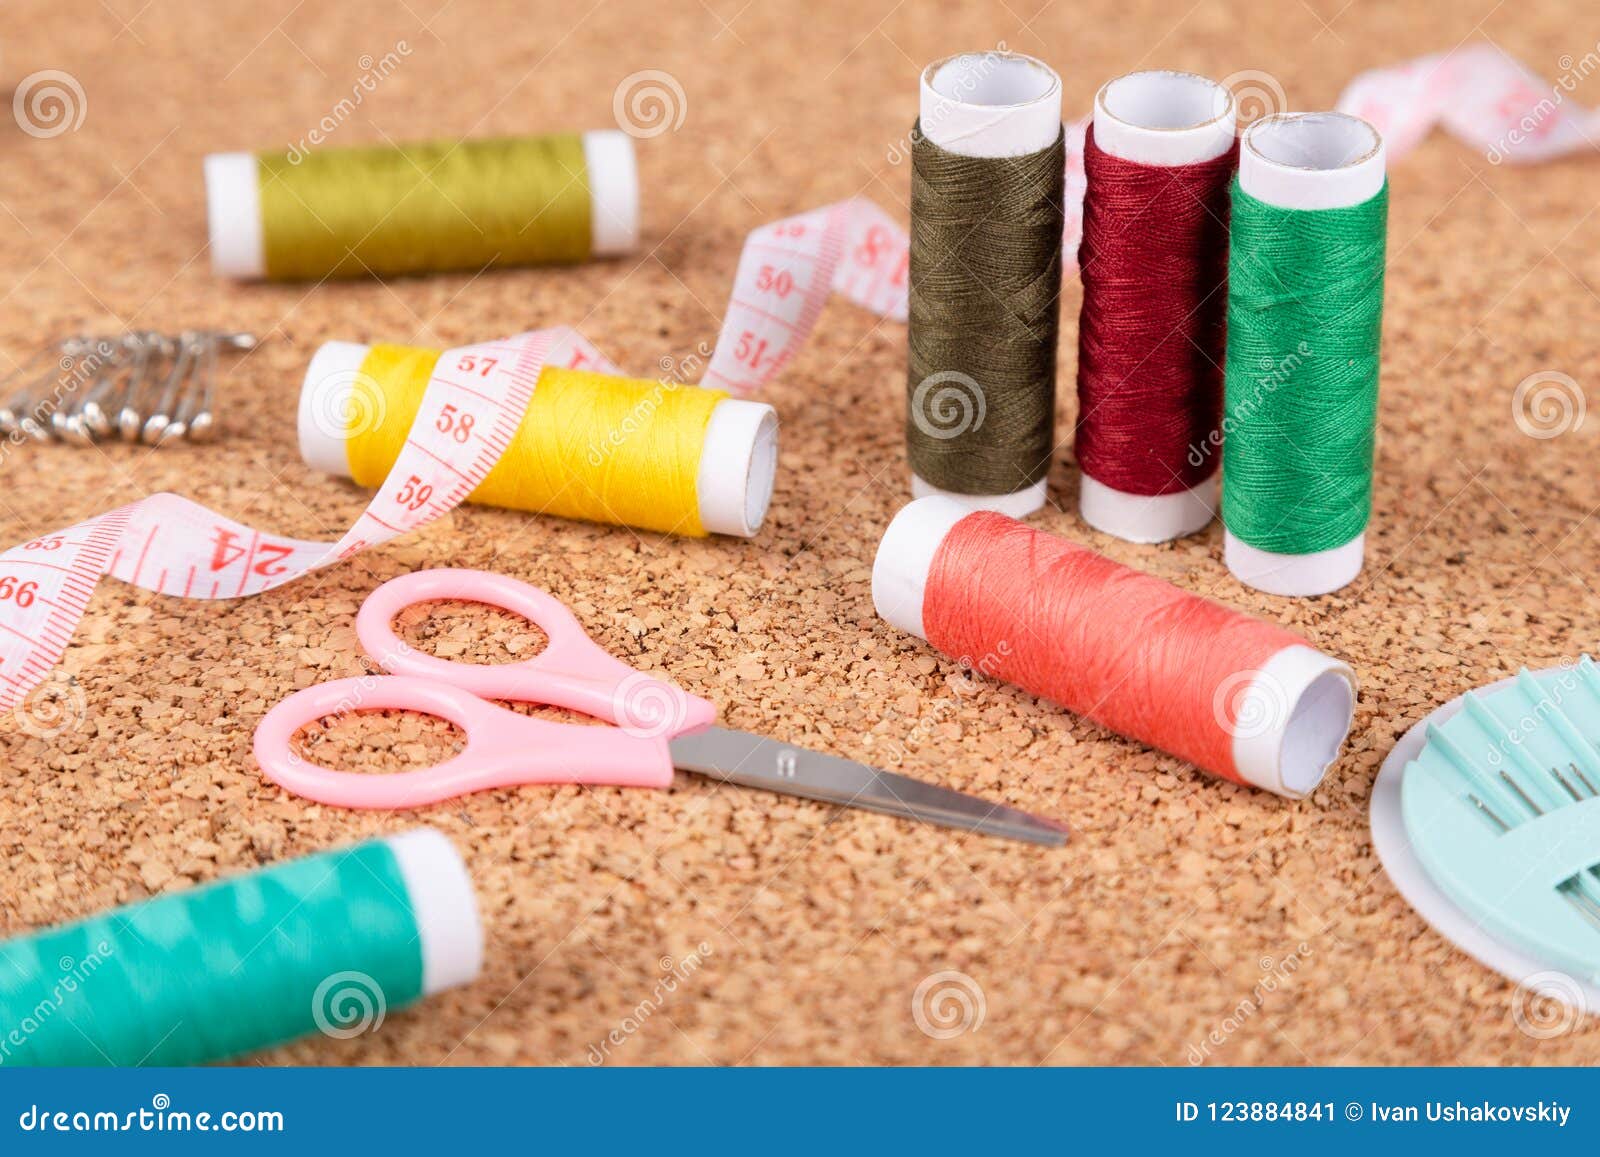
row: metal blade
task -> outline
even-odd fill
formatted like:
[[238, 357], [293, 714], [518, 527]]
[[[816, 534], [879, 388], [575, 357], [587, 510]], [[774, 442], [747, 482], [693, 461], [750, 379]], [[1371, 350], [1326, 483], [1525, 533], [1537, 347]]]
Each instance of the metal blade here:
[[675, 767], [735, 784], [979, 832], [1053, 846], [1063, 845], [1069, 836], [1065, 825], [945, 788], [841, 758], [799, 748], [745, 732], [714, 727], [671, 740], [670, 748]]

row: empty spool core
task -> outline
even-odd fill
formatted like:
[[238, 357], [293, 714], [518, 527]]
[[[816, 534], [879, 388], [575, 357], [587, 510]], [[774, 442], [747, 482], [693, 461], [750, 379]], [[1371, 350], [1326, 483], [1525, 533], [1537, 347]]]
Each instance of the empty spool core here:
[[1047, 66], [1032, 57], [1000, 51], [957, 54], [928, 66], [929, 84], [939, 95], [951, 101], [986, 108], [999, 108], [1031, 105], [1046, 98], [1059, 87], [1058, 77]]
[[1288, 647], [1270, 657], [1261, 667], [1246, 694], [1255, 698], [1255, 709], [1270, 717], [1288, 712], [1281, 725], [1240, 728], [1234, 736], [1233, 751], [1236, 769], [1247, 782], [1292, 799], [1303, 798], [1317, 787], [1336, 758], [1353, 721], [1356, 693], [1354, 673], [1346, 664], [1303, 644]]
[[[1233, 132], [1234, 101], [1228, 88], [1197, 74], [1165, 70], [1151, 70], [1128, 74], [1108, 82], [1098, 93], [1096, 112], [1096, 134], [1101, 134], [1099, 115], [1102, 111], [1116, 121], [1134, 128], [1163, 134], [1219, 126], [1226, 128], [1231, 139]], [[1149, 162], [1175, 164], [1183, 161], [1167, 160]]]
[[1274, 164], [1305, 170], [1329, 171], [1353, 167], [1376, 155], [1380, 142], [1377, 131], [1364, 120], [1347, 114], [1327, 112], [1268, 116], [1253, 124], [1247, 134], [1248, 146], [1264, 159]]
[[1335, 759], [1348, 733], [1354, 709], [1355, 692], [1350, 680], [1338, 672], [1326, 671], [1316, 676], [1295, 705], [1286, 729], [1282, 765], [1284, 785], [1291, 792], [1303, 796], [1316, 788]]

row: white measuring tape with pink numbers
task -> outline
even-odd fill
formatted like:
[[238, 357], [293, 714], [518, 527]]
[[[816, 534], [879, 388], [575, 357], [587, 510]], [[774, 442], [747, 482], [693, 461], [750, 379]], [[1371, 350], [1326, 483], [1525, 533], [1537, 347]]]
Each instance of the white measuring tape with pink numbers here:
[[[418, 528], [459, 504], [484, 478], [508, 445], [546, 363], [618, 372], [596, 348], [571, 329], [551, 329], [449, 351], [440, 358], [402, 453], [358, 521], [336, 542], [307, 541], [261, 532], [174, 494], [161, 493], [0, 553], [0, 711], [15, 707], [61, 657], [100, 577], [106, 574], [149, 590], [182, 597], [220, 599], [255, 595]], [[888, 319], [906, 317], [909, 251], [907, 232], [878, 206], [859, 197], [777, 221], [753, 231], [745, 241], [720, 335], [705, 375], [706, 384], [742, 395], [756, 390], [786, 366], [804, 344], [830, 295], [838, 294]], [[1338, 106], [1372, 121], [1387, 137], [1391, 157], [1408, 151], [1437, 124], [1488, 153], [1490, 161], [1536, 161], [1593, 146], [1600, 137], [1600, 116], [1565, 101], [1564, 84], [1551, 89], [1491, 46], [1480, 45], [1357, 77]], [[1074, 268], [1081, 223], [1083, 128], [1069, 124], [1064, 237], [1066, 265]]]
[[1391, 160], [1412, 150], [1435, 127], [1441, 127], [1466, 144], [1484, 152], [1490, 162], [1533, 163], [1600, 147], [1600, 112], [1570, 102], [1568, 97], [1593, 67], [1564, 56], [1558, 63], [1564, 72], [1552, 86], [1491, 44], [1477, 43], [1446, 53], [1423, 57], [1401, 66], [1362, 73], [1351, 82], [1338, 102], [1338, 110], [1363, 117], [1381, 131]]
[[754, 230], [745, 240], [721, 332], [704, 378], [706, 385], [740, 394], [752, 392], [782, 369], [805, 343], [829, 295], [836, 292], [882, 316], [898, 320], [906, 318], [909, 258], [906, 232], [873, 202], [856, 198], [774, 222]]
[[[402, 451], [376, 494], [349, 530], [336, 543], [302, 540], [257, 530], [173, 493], [160, 493], [60, 531], [46, 534], [0, 554], [0, 711], [15, 707], [60, 659], [99, 579], [106, 574], [151, 591], [188, 598], [227, 599], [256, 595], [418, 528], [459, 504], [481, 482], [510, 443], [545, 365], [579, 366], [599, 372], [620, 372], [593, 345], [571, 329], [551, 329], [448, 351], [440, 357]], [[905, 233], [877, 205], [855, 199], [768, 224], [747, 237], [721, 335], [706, 375], [708, 383], [742, 395], [762, 386], [792, 359], [815, 324], [828, 296], [835, 292], [886, 317], [904, 319], [906, 310], [907, 248]]]

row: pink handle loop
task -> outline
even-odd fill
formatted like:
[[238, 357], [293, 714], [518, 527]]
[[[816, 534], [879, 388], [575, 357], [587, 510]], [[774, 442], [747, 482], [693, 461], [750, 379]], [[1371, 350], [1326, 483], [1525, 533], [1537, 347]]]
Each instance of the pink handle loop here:
[[[562, 724], [521, 715], [488, 702], [463, 689], [433, 680], [402, 676], [362, 676], [315, 685], [289, 696], [267, 713], [254, 734], [254, 754], [265, 775], [286, 790], [321, 803], [344, 807], [402, 809], [432, 804], [482, 790], [528, 784], [548, 783], [664, 787], [672, 783], [673, 769], [666, 736], [637, 736], [612, 727]], [[390, 774], [347, 772], [316, 765], [294, 752], [290, 740], [300, 729], [320, 719], [350, 712], [388, 709], [418, 711], [448, 720], [466, 733], [465, 749], [455, 756], [431, 767]]]
[[[440, 568], [411, 573], [386, 582], [370, 594], [357, 616], [356, 631], [366, 652], [390, 672], [447, 682], [484, 698], [543, 703], [572, 710], [619, 725], [631, 734], [648, 737], [684, 734], [709, 726], [716, 717], [715, 705], [654, 676], [635, 670], [594, 643], [568, 609], [548, 592], [507, 576], [461, 568]], [[548, 637], [547, 647], [531, 658], [508, 664], [478, 664], [445, 660], [419, 652], [394, 634], [392, 622], [403, 609], [420, 603], [449, 599], [479, 602], [519, 614], [539, 626]]]

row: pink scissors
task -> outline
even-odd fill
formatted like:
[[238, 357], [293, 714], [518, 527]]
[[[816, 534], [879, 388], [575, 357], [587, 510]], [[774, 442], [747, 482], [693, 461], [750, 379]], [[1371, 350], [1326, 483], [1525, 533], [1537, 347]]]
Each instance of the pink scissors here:
[[[620, 661], [591, 641], [568, 609], [546, 591], [504, 576], [464, 569], [433, 569], [392, 579], [368, 596], [356, 618], [357, 634], [367, 654], [393, 674], [342, 679], [306, 688], [281, 701], [264, 717], [254, 736], [254, 755], [267, 777], [289, 791], [322, 803], [346, 807], [397, 809], [432, 804], [485, 789], [543, 783], [667, 787], [678, 768], [747, 786], [1033, 842], [1059, 845], [1067, 839], [1066, 826], [938, 786], [750, 734], [714, 727], [715, 705]], [[294, 733], [317, 720], [355, 710], [412, 710], [444, 718], [466, 733], [465, 749], [449, 760], [424, 769], [384, 775], [344, 772], [311, 763], [291, 749]], [[449, 661], [418, 652], [394, 635], [393, 620], [408, 605], [448, 599], [485, 603], [521, 615], [544, 630], [548, 645], [530, 660], [492, 665]], [[574, 710], [615, 726], [560, 723], [523, 715], [492, 703], [491, 699], [544, 704]]]

